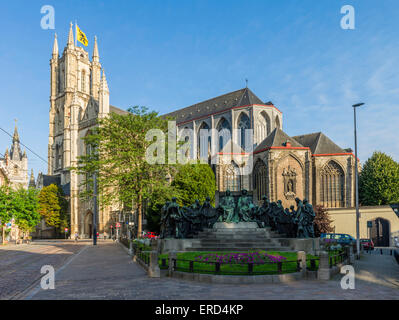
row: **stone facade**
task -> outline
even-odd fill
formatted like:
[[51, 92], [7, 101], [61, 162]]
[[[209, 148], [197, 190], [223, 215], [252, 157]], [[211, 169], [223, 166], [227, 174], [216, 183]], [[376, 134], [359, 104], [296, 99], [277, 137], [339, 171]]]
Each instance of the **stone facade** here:
[[[107, 81], [100, 62], [97, 39], [94, 40], [94, 47], [91, 62], [88, 53], [82, 48], [75, 46], [71, 23], [67, 45], [59, 57], [57, 36], [55, 36], [52, 55], [50, 62], [51, 83], [50, 88], [49, 140], [48, 147], [48, 173], [43, 180], [57, 180], [70, 200], [69, 207], [71, 218], [71, 234], [78, 232], [82, 238], [90, 237], [92, 233], [93, 204], [89, 201], [82, 201], [79, 197], [79, 189], [86, 178], [69, 169], [77, 165], [78, 157], [90, 153], [83, 140], [96, 125], [97, 119], [104, 117], [111, 112], [124, 113], [124, 111], [109, 105], [109, 91]], [[110, 215], [113, 208], [99, 209], [98, 224], [98, 233], [110, 235]], [[43, 186], [43, 182], [38, 183]]]
[[10, 152], [8, 147], [5, 152], [4, 158], [0, 159], [0, 185], [4, 185], [7, 184], [13, 188], [16, 189], [20, 187], [24, 188], [28, 188], [28, 160], [27, 156], [26, 151], [22, 152], [20, 142], [17, 126], [15, 126]]
[[[192, 133], [186, 137], [187, 141], [191, 140], [192, 150], [190, 154], [194, 158], [206, 160], [212, 167], [215, 173], [218, 192], [224, 193], [229, 188], [236, 196], [244, 187], [252, 194], [257, 204], [265, 194], [271, 201], [282, 200], [284, 207], [295, 205], [295, 197], [306, 198], [314, 205], [321, 204], [329, 208], [350, 207], [354, 205], [354, 156], [351, 149], [342, 149], [321, 132], [292, 137], [283, 132], [283, 113], [270, 102], [262, 102], [248, 87], [176, 111], [165, 115], [176, 119], [180, 137], [185, 134], [185, 129], [191, 129]], [[245, 130], [252, 132], [245, 141]], [[209, 135], [204, 137], [203, 130], [209, 130]], [[231, 134], [224, 135], [225, 129]]]

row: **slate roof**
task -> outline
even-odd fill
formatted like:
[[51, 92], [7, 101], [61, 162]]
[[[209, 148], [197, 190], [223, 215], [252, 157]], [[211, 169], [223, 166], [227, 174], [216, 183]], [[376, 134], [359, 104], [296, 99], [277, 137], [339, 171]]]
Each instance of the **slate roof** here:
[[128, 114], [128, 111], [123, 110], [114, 106], [110, 105], [109, 108], [110, 108], [110, 112], [113, 112], [120, 115], [124, 115]]
[[321, 132], [316, 132], [318, 133], [313, 133], [304, 135], [294, 136], [293, 138], [306, 147], [309, 147], [313, 155], [314, 154], [330, 154], [343, 153], [347, 153], [347, 151], [341, 148], [337, 145], [330, 139]]
[[[175, 111], [164, 115], [164, 117], [168, 116], [174, 118], [179, 123], [188, 121], [211, 114], [224, 111], [234, 107], [250, 105], [255, 104], [265, 104], [262, 100], [257, 97], [249, 88], [244, 88], [239, 90], [235, 91], [210, 99]], [[271, 105], [271, 101], [267, 103]]]
[[279, 128], [275, 128], [257, 147], [254, 152], [258, 152], [261, 150], [272, 147], [280, 147], [284, 146], [287, 141], [290, 142], [292, 147], [304, 147], [304, 145], [300, 144], [297, 140], [292, 137], [289, 136]]

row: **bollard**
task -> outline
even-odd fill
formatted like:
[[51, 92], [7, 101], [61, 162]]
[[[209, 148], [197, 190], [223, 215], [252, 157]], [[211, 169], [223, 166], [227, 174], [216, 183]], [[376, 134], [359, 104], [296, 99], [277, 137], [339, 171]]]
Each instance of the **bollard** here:
[[169, 255], [169, 259], [168, 272], [168, 276], [171, 277], [173, 273], [174, 269], [174, 263], [173, 259], [177, 259], [177, 253], [175, 252], [170, 252]]
[[330, 273], [329, 256], [327, 252], [323, 251], [320, 253], [319, 267], [317, 275], [318, 280], [329, 280], [330, 278]]
[[154, 278], [159, 278], [160, 276], [160, 270], [158, 262], [158, 255], [157, 251], [151, 251], [150, 254], [149, 266], [148, 271], [148, 276]]
[[305, 277], [307, 268], [306, 252], [304, 251], [298, 251], [297, 254], [297, 260], [300, 260], [300, 265], [302, 276]]

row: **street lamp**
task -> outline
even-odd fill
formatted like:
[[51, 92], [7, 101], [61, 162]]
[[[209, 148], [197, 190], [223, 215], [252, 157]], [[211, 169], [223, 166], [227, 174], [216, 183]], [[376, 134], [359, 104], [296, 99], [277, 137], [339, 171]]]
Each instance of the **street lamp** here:
[[356, 117], [356, 108], [361, 106], [365, 104], [363, 103], [353, 104], [354, 116], [354, 128], [355, 150], [355, 192], [356, 214], [356, 245], [357, 251], [356, 258], [360, 260], [360, 243], [359, 220], [360, 216], [359, 209], [359, 204], [358, 183], [358, 167], [357, 146], [357, 138]]

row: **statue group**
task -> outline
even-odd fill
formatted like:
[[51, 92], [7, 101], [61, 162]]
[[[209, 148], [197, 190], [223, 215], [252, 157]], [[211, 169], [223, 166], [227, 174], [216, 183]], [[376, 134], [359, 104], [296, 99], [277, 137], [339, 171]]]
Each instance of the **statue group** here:
[[281, 199], [276, 202], [270, 202], [268, 198], [264, 196], [260, 207], [253, 204], [252, 197], [248, 194], [247, 190], [242, 190], [237, 202], [227, 189], [225, 196], [221, 198], [219, 206], [216, 208], [212, 207], [208, 196], [202, 205], [197, 199], [190, 207], [179, 207], [176, 197], [164, 205], [161, 212], [161, 238], [192, 238], [206, 228], [212, 228], [216, 222], [234, 223], [243, 222], [256, 222], [259, 228], [264, 228], [269, 227], [280, 234], [284, 237], [295, 238], [314, 238], [314, 233], [313, 222], [315, 217], [315, 213], [311, 204], [305, 198], [302, 202], [299, 198], [295, 199], [297, 207], [296, 211], [294, 206], [284, 209]]

